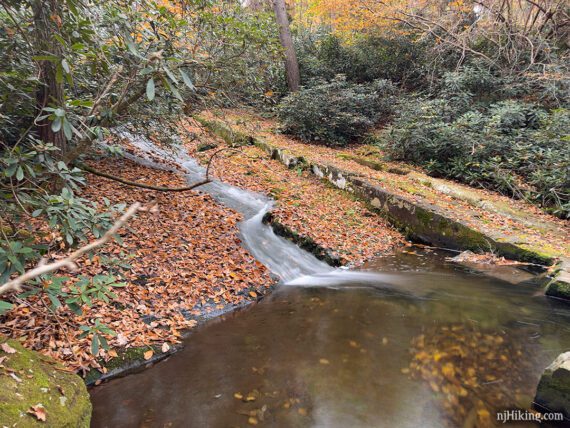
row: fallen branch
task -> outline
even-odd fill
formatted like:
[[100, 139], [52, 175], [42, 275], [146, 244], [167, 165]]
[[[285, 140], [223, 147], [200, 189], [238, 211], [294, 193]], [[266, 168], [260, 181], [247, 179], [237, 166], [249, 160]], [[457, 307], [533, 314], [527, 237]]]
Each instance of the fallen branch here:
[[188, 186], [169, 188], [171, 187], [166, 187], [158, 186], [136, 182], [132, 181], [100, 171], [96, 169], [84, 164], [76, 161], [73, 165], [85, 171], [93, 174], [99, 176], [131, 186], [152, 190], [164, 192], [183, 192], [188, 191], [200, 186], [207, 184], [212, 181], [207, 177], [203, 180]]
[[11, 291], [20, 292], [24, 283], [47, 273], [51, 273], [63, 268], [67, 268], [71, 271], [77, 270], [77, 266], [74, 261], [85, 254], [103, 245], [112, 239], [119, 229], [124, 225], [138, 212], [148, 211], [149, 212], [156, 212], [156, 204], [146, 207], [137, 202], [131, 205], [127, 210], [102, 237], [78, 249], [65, 258], [52, 263], [46, 263], [46, 259], [42, 259], [36, 267], [13, 279], [0, 286], [0, 295], [4, 294]]

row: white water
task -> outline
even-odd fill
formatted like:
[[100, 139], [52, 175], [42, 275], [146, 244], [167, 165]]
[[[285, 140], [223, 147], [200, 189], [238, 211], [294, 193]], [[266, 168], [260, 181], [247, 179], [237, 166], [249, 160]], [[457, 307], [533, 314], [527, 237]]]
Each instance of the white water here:
[[[334, 269], [311, 254], [303, 250], [293, 243], [275, 234], [271, 227], [263, 223], [263, 217], [272, 208], [272, 200], [261, 194], [245, 190], [214, 179], [211, 183], [201, 186], [200, 190], [209, 194], [217, 201], [241, 213], [245, 218], [240, 224], [240, 228], [243, 244], [254, 257], [280, 278], [282, 284], [299, 286], [322, 287], [337, 287], [344, 283], [378, 284], [387, 282], [389, 276], [377, 273], [355, 272], [344, 269]], [[175, 162], [185, 170], [188, 183], [196, 182], [204, 179], [206, 170], [181, 148], [175, 155], [155, 145], [144, 136], [135, 135], [121, 128], [116, 134], [127, 139], [135, 146], [146, 154]], [[133, 157], [137, 162], [141, 159]]]

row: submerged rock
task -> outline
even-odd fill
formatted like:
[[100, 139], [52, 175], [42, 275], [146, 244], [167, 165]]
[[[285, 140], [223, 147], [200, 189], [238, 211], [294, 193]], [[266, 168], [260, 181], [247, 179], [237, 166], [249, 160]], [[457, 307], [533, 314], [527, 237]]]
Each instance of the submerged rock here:
[[89, 427], [92, 410], [88, 392], [82, 379], [74, 373], [69, 372], [60, 364], [50, 358], [25, 348], [17, 341], [0, 339], [0, 419], [1, 425], [23, 427], [45, 426], [78, 428]]
[[537, 410], [545, 412], [559, 412], [563, 413], [565, 419], [570, 420], [570, 352], [566, 352], [558, 356], [554, 362], [546, 369], [542, 376], [538, 385], [534, 403]]

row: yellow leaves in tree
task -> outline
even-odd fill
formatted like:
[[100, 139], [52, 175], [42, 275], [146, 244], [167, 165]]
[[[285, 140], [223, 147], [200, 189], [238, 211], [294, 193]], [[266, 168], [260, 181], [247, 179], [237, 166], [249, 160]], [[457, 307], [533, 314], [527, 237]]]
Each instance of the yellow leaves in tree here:
[[[394, 29], [399, 22], [396, 18], [403, 18], [402, 12], [422, 12], [431, 7], [437, 7], [439, 2], [429, 2], [425, 0], [408, 1], [402, 0], [389, 0], [380, 2], [376, 0], [313, 0], [308, 3], [305, 11], [300, 12], [295, 8], [297, 15], [309, 15], [318, 23], [329, 25], [338, 33], [350, 38], [357, 32], [380, 28], [389, 28]], [[292, 3], [307, 4], [298, 0]]]

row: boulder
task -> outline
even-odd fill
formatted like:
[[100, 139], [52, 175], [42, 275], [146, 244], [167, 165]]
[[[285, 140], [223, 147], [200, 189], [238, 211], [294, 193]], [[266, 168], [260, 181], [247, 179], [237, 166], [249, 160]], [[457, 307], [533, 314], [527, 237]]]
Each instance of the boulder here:
[[548, 412], [561, 412], [566, 419], [570, 420], [570, 352], [566, 352], [558, 356], [554, 362], [548, 367], [547, 367], [540, 380], [534, 402], [536, 410]]
[[25, 348], [17, 341], [4, 338], [0, 338], [0, 425], [13, 427], [31, 427], [40, 426], [80, 428], [89, 427], [92, 410], [88, 392], [82, 379], [74, 373], [68, 371], [60, 364], [50, 358]]

